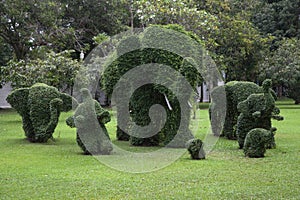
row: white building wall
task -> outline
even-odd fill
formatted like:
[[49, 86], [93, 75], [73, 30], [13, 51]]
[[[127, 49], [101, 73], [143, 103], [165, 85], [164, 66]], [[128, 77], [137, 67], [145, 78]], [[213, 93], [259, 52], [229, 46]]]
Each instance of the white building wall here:
[[[202, 85], [203, 89], [203, 102], [210, 102], [210, 93], [208, 85], [204, 82]], [[224, 81], [218, 81], [218, 86], [224, 85]], [[198, 92], [198, 94], [202, 95], [201, 94], [201, 86], [197, 88]]]
[[4, 85], [3, 86], [0, 90], [0, 108], [11, 108], [10, 104], [6, 101], [6, 99], [8, 95], [12, 90], [11, 86], [9, 83]]

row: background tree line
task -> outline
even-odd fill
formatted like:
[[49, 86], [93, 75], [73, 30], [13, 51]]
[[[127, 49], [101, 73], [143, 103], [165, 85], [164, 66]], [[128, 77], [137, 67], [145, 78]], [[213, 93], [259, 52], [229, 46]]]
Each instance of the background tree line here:
[[[300, 0], [229, 0], [225, 1], [219, 0], [162, 0], [158, 1], [140, 0], [36, 0], [19, 1], [15, 0], [1, 0], [0, 9], [0, 47], [1, 82], [13, 81], [16, 87], [32, 83], [35, 79], [30, 71], [41, 69], [46, 73], [49, 66], [54, 66], [62, 73], [51, 73], [44, 76], [46, 80], [48, 76], [57, 81], [47, 81], [58, 87], [68, 80], [72, 80], [77, 71], [76, 66], [72, 69], [75, 73], [69, 73], [69, 76], [60, 77], [67, 68], [60, 65], [73, 66], [74, 62], [79, 61], [80, 52], [87, 54], [97, 45], [103, 36], [111, 36], [132, 28], [144, 28], [152, 24], [179, 24], [189, 31], [193, 31], [202, 40], [203, 44], [210, 52], [220, 70], [224, 71], [226, 75], [225, 81], [238, 80], [245, 80], [260, 83], [264, 77], [272, 78], [275, 85], [279, 88], [285, 88], [284, 92], [291, 97], [298, 96], [297, 91], [300, 84], [299, 66], [300, 10]], [[59, 62], [54, 62], [56, 53], [61, 53], [59, 58], [67, 60]], [[26, 82], [18, 83], [20, 77]]]

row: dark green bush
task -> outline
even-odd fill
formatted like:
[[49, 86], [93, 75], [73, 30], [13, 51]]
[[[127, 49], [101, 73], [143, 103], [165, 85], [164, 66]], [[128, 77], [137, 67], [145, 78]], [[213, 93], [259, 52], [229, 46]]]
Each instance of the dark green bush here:
[[235, 125], [236, 125], [239, 114], [237, 107], [238, 103], [246, 99], [250, 94], [259, 93], [262, 91], [260, 87], [254, 83], [250, 82], [239, 82], [233, 81], [235, 82], [230, 82], [225, 85], [225, 88], [227, 100], [227, 108], [225, 121], [223, 131], [224, 136], [228, 138], [229, 139], [236, 139], [236, 129]]
[[[240, 81], [231, 81], [222, 86], [218, 86], [212, 90], [211, 95], [212, 101], [210, 105], [209, 112], [210, 119], [216, 121], [211, 121], [213, 133], [214, 135], [227, 137], [229, 139], [237, 139], [236, 130], [236, 126], [238, 117], [240, 113], [237, 108], [238, 104], [246, 99], [249, 95], [254, 94], [261, 93], [263, 92], [263, 88], [252, 82]], [[217, 112], [223, 111], [222, 108], [225, 100], [219, 97], [218, 96], [221, 90], [225, 90], [226, 94], [226, 114], [225, 119], [222, 120], [223, 114]], [[270, 90], [271, 94], [276, 101], [276, 95], [274, 91]]]
[[41, 142], [39, 143], [47, 142], [51, 138], [54, 131], [57, 125], [60, 114], [60, 112], [64, 111], [68, 111], [72, 109], [72, 97], [66, 94], [60, 93], [56, 88], [40, 83], [28, 88], [23, 88], [15, 90], [7, 97], [7, 101], [11, 104], [12, 107], [16, 109], [18, 113], [22, 116], [23, 126], [27, 139], [32, 142]]
[[[130, 142], [132, 145], [153, 146], [161, 144], [173, 147], [184, 147], [187, 140], [193, 137], [188, 127], [190, 115], [190, 108], [186, 105], [179, 105], [178, 99], [175, 96], [168, 88], [157, 84], [148, 84], [136, 90], [130, 99], [131, 118], [134, 123], [142, 127], [146, 126], [150, 123], [149, 110], [152, 105], [158, 104], [164, 107], [167, 115], [167, 122], [160, 132], [150, 137], [145, 137], [146, 133], [134, 133], [140, 137], [130, 136]], [[123, 39], [117, 47], [116, 53], [117, 57], [106, 69], [103, 75], [103, 84], [108, 95], [111, 95], [117, 81], [122, 81], [130, 87], [131, 80], [124, 79], [123, 75], [130, 70], [142, 64], [154, 63], [169, 66], [176, 70], [185, 77], [191, 86], [195, 86], [197, 81], [202, 81], [199, 74], [195, 68], [193, 68], [194, 62], [192, 58], [184, 58], [172, 52], [157, 48], [148, 48], [148, 45], [153, 44], [153, 38], [162, 37], [168, 34], [163, 31], [157, 32], [157, 27], [150, 27], [145, 30], [143, 34], [130, 36]], [[123, 112], [128, 112], [120, 106], [123, 100], [116, 100], [118, 126]], [[194, 39], [191, 33], [185, 31], [181, 26], [172, 25], [163, 28], [179, 31]], [[129, 136], [119, 128], [117, 130], [117, 138], [126, 140]], [[193, 91], [182, 91], [182, 97], [188, 100]], [[153, 72], [158, 79], [165, 79], [169, 82], [168, 77], [163, 77], [158, 73]], [[165, 99], [165, 95], [172, 106], [172, 110], [169, 109]], [[178, 132], [181, 119], [185, 123], [182, 129]], [[174, 83], [180, 88], [180, 82]], [[125, 96], [129, 94], [118, 94], [118, 96]], [[133, 128], [128, 126], [131, 131], [136, 132]], [[178, 44], [177, 48], [182, 48]], [[129, 52], [127, 52], [132, 49], [136, 49]], [[160, 41], [166, 41], [161, 39]], [[146, 82], [148, 80], [142, 80]], [[171, 45], [176, 46], [176, 44]]]
[[264, 153], [265, 155], [267, 145], [271, 142], [274, 135], [274, 133], [275, 129], [268, 130], [261, 128], [257, 128], [250, 130], [245, 139], [244, 146], [243, 148], [245, 156], [252, 158], [257, 158], [264, 157]]
[[111, 120], [109, 112], [103, 109], [97, 101], [92, 99], [90, 92], [86, 89], [82, 89], [81, 91], [83, 102], [79, 104], [75, 111], [74, 116], [69, 117], [66, 122], [71, 128], [76, 127], [77, 129], [76, 139], [77, 143], [81, 148], [85, 154], [89, 155], [90, 154], [101, 154], [103, 155], [110, 154], [113, 149], [107, 130], [104, 124], [105, 124]]
[[127, 133], [122, 130], [119, 126], [117, 126], [117, 130], [116, 135], [117, 140], [122, 141], [129, 141], [130, 137]]
[[[263, 89], [263, 93], [250, 95], [247, 99], [243, 101], [238, 104], [238, 109], [241, 113], [238, 118], [237, 127], [237, 132], [239, 147], [243, 149], [244, 141], [246, 136], [249, 131], [255, 128], [262, 128], [270, 131], [272, 126], [271, 122], [271, 118], [279, 120], [283, 120], [282, 116], [278, 116], [279, 110], [275, 105], [275, 101], [271, 87], [272, 83], [270, 79], [266, 79], [263, 83], [262, 87]], [[273, 142], [267, 146], [269, 148], [275, 148], [275, 141], [273, 136]]]
[[[131, 69], [142, 64], [141, 49], [140, 39], [136, 35], [132, 35], [127, 37], [120, 41], [116, 49], [115, 55], [113, 55], [118, 57], [116, 58], [112, 57], [111, 59], [114, 59], [105, 70], [102, 76], [103, 85], [107, 95], [108, 95], [110, 98], [115, 88], [118, 81], [121, 81], [130, 87], [127, 83], [131, 81], [124, 78], [121, 80], [122, 76]], [[117, 132], [116, 136], [118, 140], [123, 140], [128, 141], [130, 137], [126, 132], [119, 128], [119, 124], [121, 120], [123, 112], [129, 112], [119, 105], [123, 103], [122, 99], [116, 99], [117, 119]], [[120, 90], [119, 96], [124, 96], [128, 95], [125, 91]], [[136, 49], [137, 50], [129, 51], [132, 49]]]
[[[154, 88], [153, 84], [149, 84], [141, 87], [136, 90], [133, 94], [130, 100], [131, 104], [131, 111], [132, 109], [131, 115], [133, 122], [134, 122], [139, 126], [144, 126], [148, 125], [151, 121], [151, 120], [148, 113], [151, 106], [155, 104], [159, 104], [162, 102], [163, 96], [163, 95], [158, 92], [157, 89]], [[131, 136], [130, 141], [131, 144], [137, 146], [155, 146], [159, 145], [160, 141], [160, 137], [158, 133], [157, 134], [150, 137], [151, 133], [143, 132], [145, 133], [137, 133], [131, 126], [131, 132], [135, 133], [139, 137], [135, 137]]]
[[196, 159], [197, 160], [201, 159], [205, 159], [205, 152], [203, 148], [204, 144], [200, 139], [192, 139], [190, 140], [186, 143], [186, 147], [191, 156], [192, 159]]

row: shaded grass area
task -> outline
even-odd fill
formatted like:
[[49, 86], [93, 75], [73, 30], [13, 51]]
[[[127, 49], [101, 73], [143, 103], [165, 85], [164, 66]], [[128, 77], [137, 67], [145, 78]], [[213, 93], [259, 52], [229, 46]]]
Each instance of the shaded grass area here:
[[[55, 141], [50, 141], [45, 144], [32, 144], [25, 140], [20, 117], [13, 111], [0, 111], [0, 199], [299, 199], [300, 195], [300, 119], [300, 107], [288, 101], [278, 103], [285, 121], [280, 122], [274, 121], [273, 125], [278, 128], [276, 136], [277, 149], [268, 150], [265, 158], [253, 159], [245, 158], [236, 141], [232, 141], [220, 138], [211, 153], [207, 154], [207, 160], [194, 161], [189, 159], [187, 152], [175, 162], [165, 168], [154, 172], [137, 174], [128, 173], [117, 171], [106, 166], [91, 156], [83, 156], [75, 140], [75, 130], [66, 126], [64, 120], [72, 113], [62, 113], [59, 124], [54, 134]], [[196, 130], [196, 137], [204, 138], [209, 128], [209, 124], [207, 110], [201, 109], [197, 114], [197, 119], [192, 121], [191, 129]], [[155, 151], [157, 147], [146, 148], [129, 146], [127, 142], [115, 141], [116, 120], [114, 115], [112, 121], [106, 126], [114, 143], [120, 147], [130, 151], [136, 152]], [[124, 165], [129, 164], [125, 160]]]

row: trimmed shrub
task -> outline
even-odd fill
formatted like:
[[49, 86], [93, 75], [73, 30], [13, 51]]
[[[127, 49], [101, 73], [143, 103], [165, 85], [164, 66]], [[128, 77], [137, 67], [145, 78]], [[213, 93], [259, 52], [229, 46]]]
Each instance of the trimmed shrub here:
[[243, 148], [245, 156], [252, 158], [257, 158], [264, 157], [264, 155], [266, 151], [267, 145], [271, 142], [274, 135], [274, 132], [276, 129], [267, 130], [262, 128], [257, 128], [250, 130], [245, 139], [244, 146]]
[[[275, 100], [273, 97], [273, 93], [271, 89], [272, 83], [270, 79], [266, 79], [263, 83], [262, 87], [263, 89], [263, 93], [250, 95], [247, 99], [243, 101], [238, 104], [238, 109], [241, 113], [238, 118], [237, 127], [237, 132], [239, 147], [243, 148], [245, 138], [247, 134], [251, 129], [258, 128], [262, 128], [270, 131], [272, 126], [271, 122], [271, 118], [279, 120], [283, 120], [283, 117], [277, 115], [280, 113], [279, 109], [275, 105]], [[273, 142], [268, 144], [268, 148], [275, 148], [275, 140], [273, 136]]]
[[[107, 95], [110, 97], [111, 96], [116, 85], [118, 81], [121, 81], [129, 87], [130, 80], [126, 80], [124, 77], [121, 79], [122, 76], [131, 69], [142, 64], [141, 45], [139, 37], [135, 35], [127, 37], [120, 41], [120, 42], [116, 48], [116, 51], [110, 59], [114, 59], [112, 63], [106, 68], [104, 74], [102, 75], [102, 79], [103, 85]], [[120, 106], [124, 102], [120, 99], [116, 99], [117, 119], [117, 139], [127, 141], [131, 138], [126, 132], [119, 128], [119, 124], [122, 119], [122, 115], [126, 112], [129, 112]], [[123, 94], [117, 94], [120, 96], [124, 96], [129, 95], [121, 90], [119, 91]], [[137, 49], [132, 51], [128, 52], [128, 51], [135, 48]], [[112, 57], [114, 56], [118, 58]]]
[[[151, 121], [149, 114], [149, 110], [152, 105], [158, 104], [164, 107], [167, 115], [167, 120], [164, 126], [159, 133], [150, 137], [144, 136], [148, 133], [139, 133], [128, 125], [129, 129], [138, 137], [130, 136], [118, 128], [117, 131], [118, 140], [130, 138], [131, 145], [146, 146], [156, 146], [160, 144], [172, 147], [185, 147], [185, 142], [192, 138], [191, 132], [188, 127], [190, 115], [190, 108], [186, 105], [179, 105], [178, 99], [175, 96], [168, 88], [157, 84], [149, 84], [137, 89], [130, 98], [130, 102], [131, 118], [132, 122], [141, 127], [147, 126]], [[157, 48], [148, 48], [153, 42], [153, 38], [163, 37], [168, 34], [160, 30], [159, 33], [157, 27], [148, 27], [142, 34], [129, 36], [120, 41], [116, 49], [116, 53], [117, 57], [106, 69], [103, 75], [103, 84], [105, 89], [109, 96], [112, 94], [115, 84], [120, 80], [130, 87], [131, 80], [125, 80], [123, 75], [130, 70], [142, 64], [155, 63], [169, 66], [178, 71], [183, 76], [184, 76], [191, 86], [195, 86], [197, 81], [202, 81], [198, 72], [193, 66], [194, 62], [191, 58], [184, 58], [172, 52]], [[119, 125], [123, 112], [129, 112], [120, 106], [125, 102], [117, 102], [122, 100], [116, 98], [118, 125]], [[170, 25], [163, 28], [179, 31], [192, 38], [190, 33], [186, 31], [180, 26]], [[184, 99], [190, 99], [191, 91], [182, 91], [181, 94]], [[171, 81], [166, 77], [162, 77], [160, 73], [153, 72], [157, 79], [165, 79], [167, 83]], [[178, 130], [182, 118], [184, 123], [179, 133]], [[169, 100], [172, 110], [169, 109], [165, 97]], [[180, 89], [180, 81], [170, 84], [176, 84]], [[137, 49], [132, 51], [128, 52], [128, 47]], [[118, 96], [125, 96], [129, 94], [118, 94]], [[161, 38], [160, 41], [166, 41]], [[183, 48], [178, 45], [177, 48]], [[147, 80], [142, 80], [146, 82]]]
[[186, 144], [186, 147], [191, 156], [191, 158], [197, 160], [201, 159], [205, 159], [205, 155], [206, 155], [203, 148], [204, 144], [200, 139], [193, 139], [189, 140]]
[[[154, 87], [153, 84], [149, 84], [141, 87], [136, 90], [133, 94], [130, 100], [130, 107], [132, 111], [131, 114], [132, 121], [136, 123], [136, 125], [140, 126], [144, 126], [148, 125], [151, 121], [151, 120], [148, 113], [151, 106], [155, 104], [161, 104], [163, 97], [163, 95], [158, 92]], [[130, 144], [137, 146], [158, 146], [160, 142], [160, 137], [158, 133], [154, 135], [152, 134], [154, 133], [146, 133], [148, 132], [139, 133], [132, 127], [130, 127], [130, 131], [136, 135], [138, 135], [138, 137], [130, 136]], [[148, 130], [151, 131], [153, 130]], [[152, 135], [154, 136], [149, 136]]]
[[223, 131], [224, 136], [228, 138], [229, 139], [236, 139], [236, 129], [235, 125], [237, 124], [237, 119], [239, 115], [239, 112], [237, 108], [238, 103], [246, 99], [250, 95], [255, 93], [259, 93], [261, 92], [261, 88], [257, 85], [255, 83], [249, 82], [239, 82], [233, 81], [235, 82], [230, 82], [226, 84], [225, 88], [227, 100], [227, 108], [225, 121]]
[[[209, 112], [210, 119], [216, 120], [215, 122], [211, 121], [213, 133], [214, 135], [227, 137], [229, 139], [237, 139], [236, 126], [240, 112], [238, 111], [237, 107], [239, 103], [247, 99], [249, 95], [259, 93], [263, 93], [263, 88], [252, 82], [240, 81], [231, 81], [222, 86], [219, 86], [213, 89], [211, 93], [212, 101], [210, 105]], [[226, 94], [226, 104], [227, 102], [226, 110], [226, 114], [225, 119], [220, 119], [223, 115], [217, 112], [219, 110], [223, 110], [219, 107], [224, 105], [224, 99], [219, 98], [218, 95], [220, 90], [225, 90]], [[274, 91], [270, 89], [269, 91], [276, 101], [276, 95]]]
[[23, 125], [23, 129], [27, 138], [31, 142], [36, 142], [43, 143], [48, 141], [52, 136], [57, 125], [60, 114], [62, 111], [66, 112], [72, 109], [72, 97], [66, 94], [61, 93], [55, 88], [51, 86], [44, 84], [39, 83], [27, 88], [23, 88], [15, 90], [8, 95], [7, 100], [17, 111], [22, 117]]
[[107, 130], [104, 124], [108, 123], [111, 119], [108, 111], [104, 110], [96, 100], [93, 100], [88, 89], [82, 89], [81, 91], [83, 102], [79, 104], [75, 111], [74, 116], [69, 117], [66, 122], [71, 128], [76, 127], [77, 129], [76, 139], [77, 143], [81, 148], [86, 155], [93, 154], [99, 154], [103, 155], [110, 154], [113, 149]]

